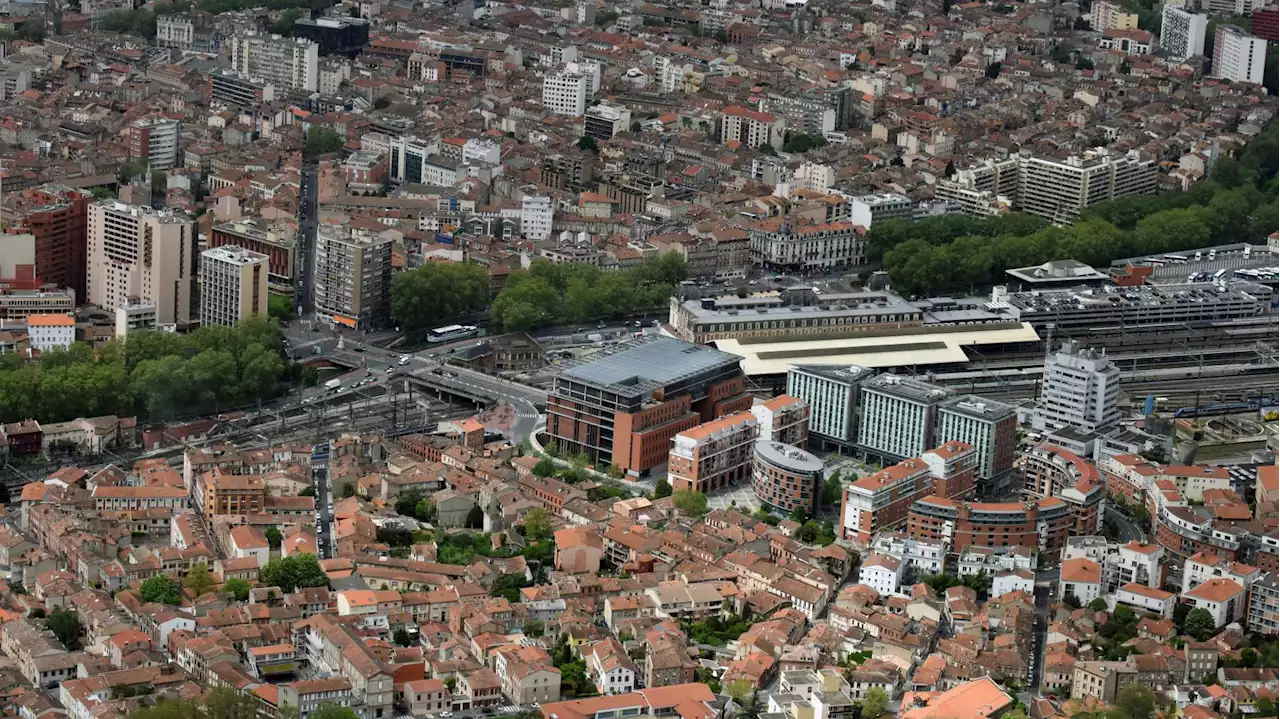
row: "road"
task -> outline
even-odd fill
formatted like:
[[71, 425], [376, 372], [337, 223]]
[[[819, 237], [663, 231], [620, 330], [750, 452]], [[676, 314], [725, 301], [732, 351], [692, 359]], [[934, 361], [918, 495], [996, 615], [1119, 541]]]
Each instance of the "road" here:
[[295, 306], [300, 317], [311, 317], [314, 310], [314, 278], [316, 235], [318, 220], [317, 180], [318, 166], [313, 162], [304, 162], [301, 178], [301, 192], [299, 204], [299, 242], [295, 256]]
[[1119, 542], [1126, 543], [1133, 541], [1145, 543], [1147, 539], [1146, 534], [1130, 517], [1117, 510], [1105, 512], [1104, 522], [1111, 524], [1117, 529], [1117, 538]]

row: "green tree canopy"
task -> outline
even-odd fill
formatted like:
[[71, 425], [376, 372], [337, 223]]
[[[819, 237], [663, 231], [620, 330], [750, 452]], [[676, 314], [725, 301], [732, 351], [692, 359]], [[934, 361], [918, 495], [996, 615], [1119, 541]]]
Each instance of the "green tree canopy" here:
[[1182, 632], [1191, 636], [1197, 641], [1205, 641], [1216, 633], [1217, 626], [1212, 614], [1208, 610], [1201, 608], [1195, 608], [1187, 615], [1182, 627]]
[[181, 592], [179, 584], [174, 578], [167, 575], [157, 575], [144, 580], [140, 588], [140, 595], [145, 601], [172, 605], [178, 605], [181, 601]]
[[706, 514], [708, 510], [707, 498], [705, 494], [691, 490], [682, 490], [672, 494], [673, 503], [676, 508], [686, 515], [697, 517]]
[[252, 588], [248, 581], [240, 578], [233, 578], [225, 582], [222, 586], [222, 591], [232, 593], [238, 601], [247, 601]]
[[655, 498], [664, 498], [672, 495], [673, 489], [668, 479], [664, 476], [656, 481], [654, 494]]
[[533, 541], [550, 538], [552, 532], [551, 516], [542, 508], [533, 508], [526, 513], [523, 519], [526, 539]]
[[261, 572], [261, 583], [266, 586], [276, 586], [286, 593], [291, 593], [300, 588], [328, 586], [328, 577], [321, 568], [315, 554], [300, 554], [287, 557], [271, 559]]
[[185, 588], [191, 591], [194, 597], [198, 597], [213, 590], [216, 584], [209, 573], [207, 565], [202, 562], [193, 566], [184, 579], [184, 584]]
[[422, 332], [447, 324], [449, 319], [484, 309], [490, 300], [488, 271], [482, 266], [473, 262], [457, 263], [439, 263], [431, 262], [417, 269], [395, 274], [392, 279], [390, 306], [393, 319], [405, 332]]
[[46, 626], [64, 646], [69, 651], [78, 651], [81, 646], [81, 636], [83, 629], [78, 613], [73, 610], [59, 609], [47, 614], [46, 619]]
[[312, 158], [341, 151], [345, 145], [346, 139], [330, 128], [320, 127], [311, 127], [307, 132], [304, 150], [304, 156]]

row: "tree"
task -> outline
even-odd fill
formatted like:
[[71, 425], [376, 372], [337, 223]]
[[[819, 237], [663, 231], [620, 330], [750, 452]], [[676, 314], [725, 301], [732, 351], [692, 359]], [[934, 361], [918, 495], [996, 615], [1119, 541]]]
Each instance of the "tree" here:
[[46, 618], [46, 611], [40, 607], [36, 607], [31, 609], [28, 613], [27, 617], [30, 619], [42, 619]]
[[654, 498], [664, 498], [672, 495], [673, 489], [666, 476], [659, 478], [655, 485]]
[[520, 598], [519, 590], [530, 585], [528, 580], [523, 575], [515, 574], [501, 574], [494, 581], [490, 588], [490, 597], [503, 597], [513, 604], [518, 603]]
[[1141, 684], [1130, 684], [1118, 692], [1114, 701], [1114, 706], [1121, 716], [1131, 719], [1151, 719], [1155, 714], [1158, 705], [1156, 697], [1150, 689]]
[[287, 297], [279, 295], [272, 294], [268, 296], [268, 316], [274, 319], [279, 320], [286, 319], [292, 315], [293, 311], [293, 304], [291, 299]]
[[485, 515], [483, 509], [478, 505], [471, 507], [465, 519], [465, 524], [467, 528], [478, 529], [483, 528]]
[[1266, 696], [1256, 699], [1254, 705], [1258, 717], [1273, 717], [1277, 716], [1277, 706], [1276, 701]]
[[265, 537], [267, 540], [271, 549], [277, 549], [281, 548], [283, 537], [281, 532], [278, 528], [274, 527], [268, 527], [264, 532]]
[[879, 719], [884, 713], [889, 702], [889, 697], [883, 688], [876, 686], [868, 690], [862, 702], [862, 717], [865, 719]]
[[346, 483], [342, 485], [340, 493], [342, 499], [354, 497], [356, 494], [356, 489], [354, 483]]
[[763, 154], [773, 156], [777, 156], [777, 151], [772, 145], [767, 142], [762, 142], [756, 149]]
[[1212, 615], [1208, 610], [1201, 608], [1196, 608], [1189, 612], [1182, 627], [1182, 633], [1190, 635], [1197, 641], [1205, 641], [1216, 633], [1217, 625]]
[[193, 596], [197, 598], [211, 591], [215, 588], [216, 584], [208, 572], [208, 566], [204, 563], [198, 563], [190, 570], [184, 580], [184, 587], [191, 591]]
[[234, 578], [225, 582], [222, 586], [222, 591], [232, 593], [238, 601], [247, 601], [252, 588], [246, 580], [238, 578]]
[[156, 575], [145, 580], [140, 587], [140, 595], [144, 601], [165, 604], [176, 605], [181, 602], [180, 588], [177, 582], [171, 577], [167, 575]]
[[542, 458], [535, 466], [532, 471], [535, 476], [546, 478], [554, 476], [557, 472], [557, 465], [549, 458]]
[[431, 262], [420, 268], [395, 274], [392, 279], [390, 307], [393, 320], [407, 332], [414, 333], [422, 332], [444, 324], [444, 320], [483, 310], [490, 302], [488, 269], [474, 262], [450, 263]]
[[301, 372], [301, 380], [304, 387], [313, 387], [317, 385], [319, 380], [319, 369], [313, 365], [305, 365]]
[[286, 593], [292, 593], [299, 588], [328, 586], [328, 577], [320, 566], [316, 556], [311, 554], [300, 554], [287, 557], [271, 559], [260, 573], [261, 583], [266, 586], [276, 586]]
[[1089, 70], [1093, 70], [1095, 66], [1093, 62], [1089, 57], [1081, 56], [1076, 64], [1076, 69], [1082, 71]]
[[844, 481], [838, 472], [832, 474], [824, 480], [820, 492], [820, 504], [825, 507], [838, 507], [842, 499]]
[[326, 704], [313, 711], [308, 714], [308, 719], [359, 719], [359, 715], [352, 709], [334, 704]]
[[413, 644], [413, 639], [407, 630], [403, 628], [399, 628], [393, 634], [393, 640], [397, 646], [408, 647]]
[[1108, 603], [1104, 598], [1098, 597], [1091, 601], [1088, 606], [1092, 610], [1097, 612], [1108, 611]]
[[1072, 609], [1078, 609], [1082, 606], [1078, 597], [1072, 592], [1069, 591], [1064, 593], [1062, 600], [1065, 605]]
[[48, 614], [46, 621], [46, 628], [52, 632], [68, 651], [76, 651], [80, 649], [81, 645], [80, 637], [83, 629], [78, 613], [72, 610], [60, 609]]
[[789, 519], [792, 521], [803, 525], [809, 518], [809, 513], [807, 509], [798, 505], [790, 514]]
[[346, 140], [334, 130], [322, 127], [312, 127], [307, 132], [303, 156], [310, 158], [314, 158], [327, 154], [338, 152], [345, 146]]
[[986, 69], [985, 72], [986, 77], [993, 79], [999, 78], [1002, 68], [1002, 64], [998, 62], [991, 63]]
[[588, 135], [584, 135], [577, 141], [576, 146], [580, 149], [596, 153], [600, 152], [596, 139]]
[[535, 508], [528, 511], [524, 517], [525, 536], [527, 540], [532, 541], [549, 538], [552, 533], [551, 516], [543, 509]]
[[706, 495], [702, 493], [691, 490], [684, 490], [672, 493], [673, 504], [678, 510], [687, 515], [696, 517], [704, 515], [708, 511]]
[[752, 692], [751, 684], [745, 679], [736, 679], [724, 685], [724, 692], [736, 703], [741, 705], [748, 701]]

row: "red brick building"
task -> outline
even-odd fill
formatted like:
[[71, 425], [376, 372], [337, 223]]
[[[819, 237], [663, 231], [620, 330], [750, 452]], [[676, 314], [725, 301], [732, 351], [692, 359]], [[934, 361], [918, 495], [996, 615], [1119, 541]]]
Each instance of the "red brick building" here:
[[990, 547], [998, 550], [1021, 546], [1034, 548], [1041, 553], [1041, 562], [1055, 563], [1075, 523], [1075, 517], [1071, 506], [1061, 498], [1051, 497], [1024, 502], [1002, 503], [971, 503], [936, 497], [928, 497], [914, 503], [908, 517], [908, 535], [915, 539], [939, 540], [949, 535], [952, 553], [960, 553], [970, 547]]
[[77, 302], [83, 302], [86, 296], [87, 240], [88, 207], [93, 195], [74, 188], [51, 184], [26, 190], [6, 199], [4, 210], [4, 223], [7, 233], [31, 233], [35, 238], [35, 275], [43, 283], [69, 288], [74, 291]]

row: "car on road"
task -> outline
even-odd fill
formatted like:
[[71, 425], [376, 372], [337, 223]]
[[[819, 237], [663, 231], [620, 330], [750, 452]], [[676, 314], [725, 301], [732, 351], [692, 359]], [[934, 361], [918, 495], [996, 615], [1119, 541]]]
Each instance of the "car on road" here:
[[391, 374], [395, 371], [395, 367], [387, 367], [385, 371], [385, 374]]

